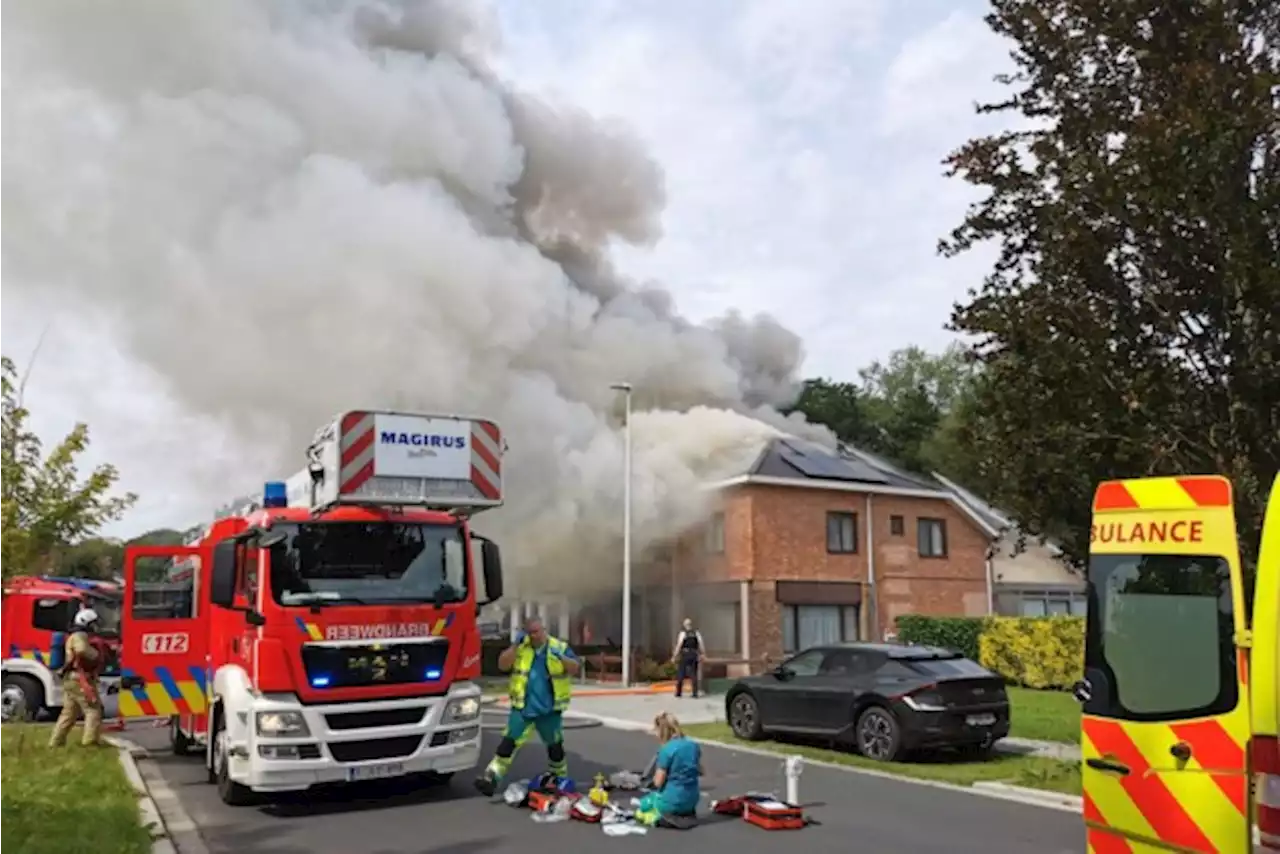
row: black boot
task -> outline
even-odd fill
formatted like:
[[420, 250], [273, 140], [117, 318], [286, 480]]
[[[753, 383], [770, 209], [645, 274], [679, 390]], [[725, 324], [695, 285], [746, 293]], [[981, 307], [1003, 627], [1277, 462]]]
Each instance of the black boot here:
[[486, 797], [492, 797], [496, 791], [499, 781], [497, 777], [491, 771], [487, 770], [475, 779], [474, 784], [477, 790]]

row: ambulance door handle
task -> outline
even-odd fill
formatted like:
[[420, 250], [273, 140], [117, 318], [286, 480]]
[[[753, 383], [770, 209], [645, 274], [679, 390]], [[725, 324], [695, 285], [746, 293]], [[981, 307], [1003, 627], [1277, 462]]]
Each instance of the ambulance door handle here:
[[1117, 774], [1121, 776], [1126, 776], [1132, 771], [1128, 766], [1120, 763], [1098, 758], [1088, 758], [1085, 763], [1091, 768], [1101, 771]]
[[121, 677], [119, 685], [120, 689], [127, 690], [132, 690], [135, 688], [143, 688], [145, 685], [145, 680], [142, 676], [131, 675]]
[[1169, 753], [1178, 761], [1185, 763], [1191, 759], [1193, 751], [1190, 745], [1185, 742], [1179, 742], [1170, 747]]

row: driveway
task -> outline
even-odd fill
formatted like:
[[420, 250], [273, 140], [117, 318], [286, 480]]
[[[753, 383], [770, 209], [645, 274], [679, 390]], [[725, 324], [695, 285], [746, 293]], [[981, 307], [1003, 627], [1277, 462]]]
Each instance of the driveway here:
[[[690, 831], [652, 830], [643, 838], [605, 838], [600, 828], [575, 822], [538, 825], [527, 812], [479, 797], [467, 779], [455, 779], [451, 786], [417, 789], [395, 782], [315, 791], [264, 807], [232, 808], [223, 805], [206, 779], [199, 759], [173, 757], [165, 747], [165, 731], [142, 727], [125, 735], [153, 752], [143, 764], [144, 775], [162, 774], [198, 828], [209, 851], [219, 854], [450, 854], [580, 850], [591, 845], [642, 847], [677, 854], [723, 850], [743, 854], [782, 851], [800, 844], [809, 852], [869, 851], [878, 854], [1027, 854], [1078, 854], [1085, 849], [1080, 816], [933, 787], [817, 767], [805, 768], [800, 791], [818, 825], [791, 832], [761, 831], [738, 820], [713, 817]], [[571, 771], [577, 780], [588, 780], [598, 771], [645, 767], [656, 748], [651, 736], [598, 727], [566, 731]], [[710, 799], [753, 790], [781, 791], [784, 786], [780, 760], [706, 746], [704, 787]], [[512, 773], [526, 778], [540, 771], [546, 756], [534, 741], [518, 757]], [[496, 733], [485, 732], [486, 753], [496, 746]]]

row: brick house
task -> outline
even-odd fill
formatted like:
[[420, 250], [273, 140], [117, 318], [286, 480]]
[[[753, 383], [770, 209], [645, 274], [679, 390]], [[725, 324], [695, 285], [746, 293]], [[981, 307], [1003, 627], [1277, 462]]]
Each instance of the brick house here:
[[670, 644], [680, 619], [687, 614], [698, 623], [713, 659], [726, 663], [730, 675], [760, 668], [764, 662], [819, 642], [885, 637], [898, 616], [909, 613], [980, 616], [993, 613], [996, 599], [990, 560], [1001, 532], [993, 521], [935, 479], [907, 472], [871, 454], [847, 447], [837, 453], [803, 441], [787, 438], [772, 440], [746, 472], [716, 485], [720, 509], [706, 525], [639, 567], [633, 612], [638, 644], [659, 653]]

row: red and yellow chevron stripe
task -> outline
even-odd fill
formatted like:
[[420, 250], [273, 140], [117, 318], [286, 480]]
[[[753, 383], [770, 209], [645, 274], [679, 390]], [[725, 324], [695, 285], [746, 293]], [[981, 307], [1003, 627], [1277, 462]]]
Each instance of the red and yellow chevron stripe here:
[[[1129, 767], [1129, 774], [1122, 776], [1091, 772], [1085, 776], [1084, 806], [1089, 851], [1101, 854], [1149, 850], [1146, 843], [1172, 847], [1176, 850], [1207, 852], [1247, 850], [1237, 838], [1248, 810], [1245, 746], [1248, 738], [1247, 718], [1207, 719], [1166, 724], [1125, 722], [1088, 716], [1082, 720], [1084, 759], [1103, 757]], [[1169, 746], [1181, 741], [1191, 747], [1192, 758], [1182, 768], [1170, 757]], [[1243, 720], [1246, 732], [1233, 734], [1227, 727]], [[1129, 840], [1113, 833], [1120, 828], [1137, 838]], [[1223, 823], [1222, 816], [1230, 816], [1232, 821]]]
[[1128, 510], [1190, 510], [1198, 508], [1232, 507], [1232, 489], [1228, 479], [1218, 475], [1206, 476], [1164, 477], [1102, 482], [1095, 492], [1093, 507], [1094, 512], [1108, 512]]

